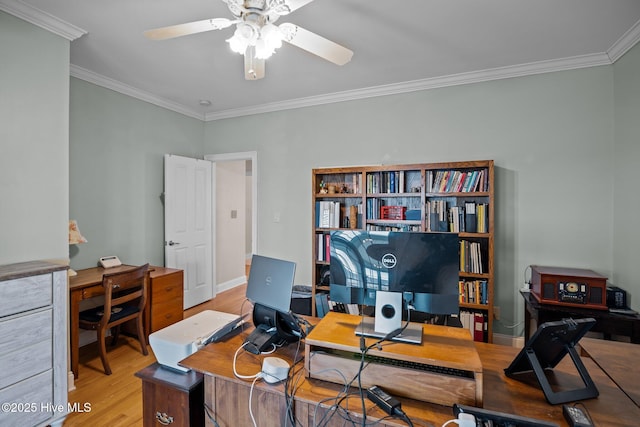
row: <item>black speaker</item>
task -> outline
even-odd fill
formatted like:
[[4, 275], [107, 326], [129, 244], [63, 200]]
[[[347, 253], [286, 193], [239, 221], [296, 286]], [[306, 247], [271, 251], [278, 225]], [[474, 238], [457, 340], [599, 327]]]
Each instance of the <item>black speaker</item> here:
[[554, 299], [556, 298], [555, 291], [556, 287], [555, 283], [545, 283], [543, 284], [543, 288], [542, 297], [545, 299]]
[[592, 287], [591, 289], [590, 287], [589, 298], [589, 302], [593, 304], [604, 304], [605, 302], [603, 296], [603, 292], [602, 288], [596, 288]]

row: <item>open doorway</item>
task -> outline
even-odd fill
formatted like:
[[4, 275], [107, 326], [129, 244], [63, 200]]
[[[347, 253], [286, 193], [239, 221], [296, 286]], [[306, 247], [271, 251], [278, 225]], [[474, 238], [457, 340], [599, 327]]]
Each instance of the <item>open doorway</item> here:
[[216, 219], [214, 225], [214, 256], [216, 293], [226, 290], [245, 283], [247, 278], [246, 267], [252, 254], [256, 252], [257, 218], [257, 152], [240, 152], [212, 155], [206, 155], [204, 159], [214, 162], [215, 184], [213, 191], [213, 207]]

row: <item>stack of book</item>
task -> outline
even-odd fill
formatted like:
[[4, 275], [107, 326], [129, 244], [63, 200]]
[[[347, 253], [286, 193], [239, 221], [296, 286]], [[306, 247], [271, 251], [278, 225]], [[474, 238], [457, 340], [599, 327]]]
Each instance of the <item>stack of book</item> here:
[[439, 170], [435, 172], [431, 171], [427, 172], [427, 188], [429, 193], [446, 193], [469, 192], [484, 192], [488, 191], [488, 169], [482, 169], [480, 170], [465, 171], [455, 170]]
[[459, 280], [459, 302], [463, 303], [480, 304], [488, 304], [488, 299], [487, 280], [481, 279], [475, 280]]
[[460, 240], [460, 271], [462, 272], [482, 274], [486, 272], [483, 265], [482, 247], [481, 243], [464, 240]]
[[321, 228], [339, 228], [341, 223], [340, 221], [341, 215], [341, 204], [337, 201], [316, 201], [316, 227]]

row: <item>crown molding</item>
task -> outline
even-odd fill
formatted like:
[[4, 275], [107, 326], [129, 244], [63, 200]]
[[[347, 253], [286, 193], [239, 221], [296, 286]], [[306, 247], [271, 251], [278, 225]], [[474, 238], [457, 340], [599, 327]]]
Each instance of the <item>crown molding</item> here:
[[[72, 64], [69, 71], [72, 76], [181, 114], [204, 121], [212, 121], [249, 115], [369, 98], [475, 83], [582, 68], [613, 64], [640, 41], [640, 20], [604, 53], [600, 53], [491, 69], [398, 83], [278, 102], [203, 114], [177, 103], [173, 102]], [[19, 0], [0, 0], [0, 10], [4, 11], [71, 41], [77, 39], [88, 32]]]
[[610, 58], [612, 63], [614, 63], [636, 44], [640, 41], [640, 21], [638, 21], [618, 40], [614, 44], [607, 52]]
[[283, 110], [300, 108], [325, 104], [412, 92], [489, 81], [583, 68], [605, 65], [609, 65], [612, 63], [608, 54], [604, 53], [600, 53], [556, 60], [552, 60], [491, 69], [398, 83], [304, 98], [266, 104], [244, 108], [226, 110], [205, 115], [205, 121], [212, 121], [248, 115], [259, 114]]
[[28, 22], [39, 27], [49, 31], [66, 39], [72, 41], [87, 33], [88, 32], [41, 10], [25, 3], [19, 0], [0, 0], [0, 10], [4, 11]]
[[[238, 117], [341, 102], [455, 86], [519, 77], [607, 65], [611, 65], [640, 41], [640, 20], [628, 31], [606, 52], [497, 68], [385, 85], [270, 103], [242, 108], [226, 110], [204, 114], [197, 112], [182, 105], [159, 97], [71, 64], [71, 75], [87, 81], [196, 119], [202, 120], [206, 122]], [[12, 0], [0, 0], [0, 5], [4, 2]]]
[[186, 107], [181, 104], [170, 101], [128, 85], [122, 83], [116, 80], [104, 76], [94, 72], [72, 64], [70, 68], [70, 75], [77, 78], [120, 93], [187, 116], [203, 121], [205, 120], [204, 115]]

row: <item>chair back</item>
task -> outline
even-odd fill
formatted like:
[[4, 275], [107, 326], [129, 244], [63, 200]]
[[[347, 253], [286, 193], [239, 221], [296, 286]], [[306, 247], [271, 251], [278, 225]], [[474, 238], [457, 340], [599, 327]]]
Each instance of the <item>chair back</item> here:
[[102, 324], [109, 323], [112, 316], [112, 307], [139, 299], [137, 311], [142, 311], [146, 304], [148, 290], [149, 274], [149, 263], [127, 271], [107, 274], [103, 275], [102, 285], [105, 291], [104, 310], [104, 315], [100, 323]]

